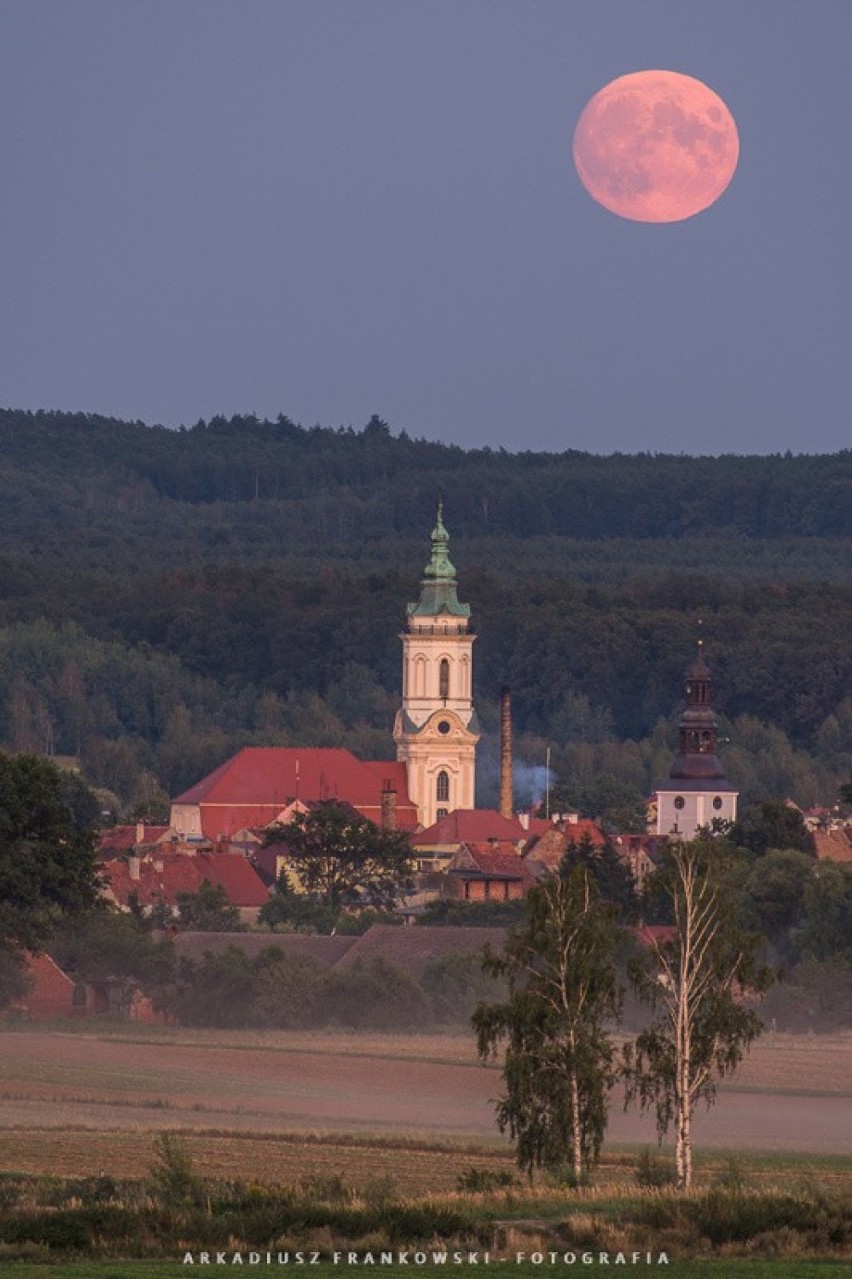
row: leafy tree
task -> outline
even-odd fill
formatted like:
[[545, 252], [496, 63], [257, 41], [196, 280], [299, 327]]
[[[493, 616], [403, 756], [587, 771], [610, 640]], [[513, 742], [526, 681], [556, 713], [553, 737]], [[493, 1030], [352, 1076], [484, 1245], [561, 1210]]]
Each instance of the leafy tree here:
[[738, 821], [732, 824], [727, 836], [733, 844], [745, 848], [755, 856], [760, 856], [771, 850], [783, 850], [790, 849], [814, 855], [814, 839], [806, 826], [801, 812], [783, 801], [765, 800], [749, 807]]
[[604, 1023], [619, 1013], [621, 998], [613, 962], [616, 937], [612, 908], [602, 901], [590, 872], [580, 865], [532, 890], [527, 899], [528, 913], [524, 925], [510, 933], [502, 954], [486, 958], [485, 967], [492, 976], [506, 979], [509, 993], [506, 1002], [478, 1005], [473, 1018], [479, 1055], [487, 1061], [506, 1040], [503, 1074], [506, 1092], [497, 1105], [498, 1125], [516, 1141], [518, 1165], [531, 1173], [535, 1166], [554, 1168], [570, 1160], [574, 1180], [581, 1181], [598, 1157], [607, 1123], [607, 1093], [613, 1077], [614, 1051]]
[[507, 901], [470, 902], [443, 898], [428, 902], [416, 919], [416, 925], [429, 926], [458, 926], [504, 928], [520, 924], [525, 916], [526, 908], [523, 900]]
[[60, 920], [93, 907], [99, 894], [92, 830], [80, 821], [82, 810], [71, 805], [81, 798], [77, 789], [68, 787], [67, 777], [47, 761], [29, 756], [0, 756], [0, 947], [12, 965], [20, 961], [23, 950], [39, 951], [45, 947]]
[[153, 941], [147, 919], [132, 911], [122, 912], [100, 902], [95, 908], [73, 919], [60, 923], [51, 942], [51, 955], [62, 968], [79, 980], [101, 980], [107, 977], [120, 977], [138, 981], [147, 990], [159, 989], [172, 978], [174, 966], [174, 950], [170, 941]]
[[852, 963], [852, 864], [821, 861], [816, 864], [805, 888], [803, 905], [804, 925], [801, 938], [801, 946], [804, 953], [818, 960], [844, 957]]
[[604, 830], [610, 833], [632, 832], [639, 833], [645, 831], [647, 820], [647, 805], [641, 789], [609, 773], [599, 772], [587, 782], [570, 785], [558, 784], [551, 793], [550, 808], [553, 813], [570, 809], [600, 822]]
[[176, 900], [178, 911], [178, 927], [186, 930], [228, 932], [240, 932], [246, 930], [246, 926], [241, 922], [239, 909], [231, 904], [222, 885], [212, 885], [209, 880], [204, 880], [196, 893], [177, 893]]
[[643, 1108], [654, 1107], [660, 1140], [674, 1122], [678, 1187], [688, 1189], [692, 1182], [692, 1116], [699, 1101], [712, 1106], [716, 1095], [716, 1079], [733, 1071], [762, 1027], [757, 1015], [742, 1004], [744, 994], [765, 989], [769, 975], [757, 965], [758, 938], [741, 931], [736, 920], [737, 896], [732, 890], [730, 869], [718, 847], [709, 841], [671, 844], [655, 877], [671, 904], [673, 923], [671, 938], [650, 942], [644, 955], [631, 963], [631, 975], [638, 994], [649, 1003], [657, 1018], [623, 1051], [628, 1103], [636, 1099]]
[[411, 852], [408, 838], [403, 832], [381, 830], [349, 805], [333, 800], [320, 803], [285, 826], [271, 827], [267, 835], [268, 842], [284, 842], [288, 846], [294, 871], [306, 892], [315, 896], [336, 913], [344, 906], [357, 904], [383, 908], [390, 908], [398, 896], [410, 886], [409, 868]]
[[258, 921], [272, 931], [276, 930], [328, 934], [334, 930], [340, 917], [335, 910], [313, 896], [294, 891], [286, 871], [282, 871], [269, 898], [259, 911]]
[[585, 867], [591, 874], [604, 901], [608, 902], [616, 908], [621, 922], [634, 922], [638, 917], [639, 905], [635, 882], [630, 867], [620, 855], [611, 841], [607, 840], [603, 846], [595, 846], [586, 833], [578, 843], [572, 841], [567, 848], [560, 865], [560, 874], [567, 875], [576, 866]]
[[804, 915], [806, 892], [817, 868], [815, 860], [807, 854], [788, 849], [771, 851], [758, 858], [746, 873], [743, 885], [745, 915], [748, 926], [757, 928], [769, 939], [779, 956], [787, 962], [793, 957], [796, 945], [793, 933], [801, 924]]

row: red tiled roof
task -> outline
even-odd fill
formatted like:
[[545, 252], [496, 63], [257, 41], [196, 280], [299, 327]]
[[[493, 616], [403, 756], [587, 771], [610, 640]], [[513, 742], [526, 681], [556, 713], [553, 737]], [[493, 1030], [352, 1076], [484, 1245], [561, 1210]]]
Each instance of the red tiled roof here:
[[481, 843], [490, 840], [498, 840], [520, 842], [526, 837], [527, 832], [515, 818], [506, 819], [495, 810], [474, 810], [456, 809], [430, 827], [412, 836], [412, 847], [448, 846], [469, 842]]
[[487, 877], [491, 879], [516, 880], [531, 886], [535, 881], [525, 861], [511, 844], [473, 843], [464, 842], [450, 864], [449, 871], [463, 878]]
[[97, 843], [97, 848], [100, 855], [104, 855], [127, 852], [141, 844], [153, 844], [167, 833], [171, 827], [164, 825], [142, 825], [140, 830], [136, 824], [130, 825], [119, 825], [100, 831]]
[[843, 828], [827, 831], [816, 830], [812, 832], [817, 858], [821, 860], [829, 860], [839, 862], [852, 862], [852, 827], [848, 826]]
[[75, 1010], [73, 998], [76, 983], [46, 954], [26, 954], [27, 971], [32, 979], [32, 985], [22, 997], [13, 1002], [12, 1008], [23, 1010], [26, 1015], [34, 1019], [73, 1015]]
[[397, 791], [397, 826], [403, 830], [413, 830], [417, 823], [417, 811], [408, 794], [405, 767], [396, 762], [382, 761], [362, 762], [345, 749], [331, 748], [247, 747], [177, 798], [175, 805], [200, 805], [202, 830], [208, 838], [231, 833], [243, 827], [261, 827], [269, 825], [289, 802], [297, 798], [306, 802], [336, 799], [352, 804], [361, 814], [379, 824], [381, 819], [381, 790], [384, 779], [393, 780]]
[[268, 892], [262, 881], [248, 861], [240, 855], [199, 852], [187, 854], [165, 852], [138, 860], [138, 877], [132, 875], [129, 863], [123, 860], [112, 860], [102, 863], [101, 872], [111, 894], [120, 905], [126, 907], [132, 893], [142, 906], [150, 906], [160, 901], [174, 907], [179, 893], [196, 894], [204, 880], [223, 888], [230, 904], [240, 907], [262, 906], [268, 899]]
[[570, 843], [580, 844], [587, 835], [594, 847], [602, 847], [606, 842], [603, 834], [594, 822], [587, 819], [580, 819], [576, 822], [567, 824], [563, 827], [553, 826], [541, 836], [531, 841], [527, 847], [525, 854], [530, 860], [538, 862], [552, 870], [557, 869]]

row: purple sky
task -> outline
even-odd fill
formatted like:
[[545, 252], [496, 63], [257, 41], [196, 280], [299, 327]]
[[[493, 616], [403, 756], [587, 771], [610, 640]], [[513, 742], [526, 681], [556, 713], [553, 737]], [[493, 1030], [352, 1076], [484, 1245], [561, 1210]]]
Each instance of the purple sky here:
[[[0, 405], [89, 411], [174, 425], [221, 413], [285, 414], [304, 423], [363, 425], [374, 411], [412, 435], [505, 448], [720, 452], [827, 451], [849, 446], [852, 379], [852, 4], [847, 0], [119, 0], [0, 0]], [[572, 129], [589, 96], [619, 74], [656, 66], [702, 78], [725, 99], [739, 124], [740, 169], [722, 201], [694, 219], [665, 227], [627, 222], [596, 206], [580, 185], [571, 162]]]

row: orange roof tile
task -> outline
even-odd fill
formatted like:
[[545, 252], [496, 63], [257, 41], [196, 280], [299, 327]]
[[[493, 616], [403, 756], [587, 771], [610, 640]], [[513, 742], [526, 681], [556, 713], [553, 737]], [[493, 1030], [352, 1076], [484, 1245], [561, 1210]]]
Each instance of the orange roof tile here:
[[526, 836], [527, 832], [515, 818], [505, 819], [496, 810], [456, 809], [434, 824], [413, 836], [411, 842], [414, 847], [426, 848], [436, 846], [451, 846], [470, 841], [480, 843], [492, 840], [507, 840], [520, 843]]
[[398, 828], [412, 831], [417, 825], [417, 809], [408, 795], [405, 768], [396, 761], [360, 761], [346, 749], [334, 748], [246, 747], [172, 802], [181, 805], [200, 805], [203, 833], [210, 838], [230, 834], [244, 827], [263, 827], [269, 825], [287, 804], [297, 798], [306, 802], [336, 799], [349, 803], [365, 816], [379, 824], [381, 818], [381, 790], [385, 778], [395, 783], [397, 794], [396, 815]]

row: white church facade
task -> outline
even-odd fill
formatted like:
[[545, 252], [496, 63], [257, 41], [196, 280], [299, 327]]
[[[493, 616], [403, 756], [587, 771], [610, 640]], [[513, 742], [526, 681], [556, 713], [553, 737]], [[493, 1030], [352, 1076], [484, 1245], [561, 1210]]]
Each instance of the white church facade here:
[[439, 500], [436, 524], [431, 536], [431, 558], [424, 571], [419, 600], [407, 606], [406, 627], [402, 634], [402, 704], [395, 718], [394, 731], [398, 760], [406, 766], [409, 796], [417, 806], [420, 824], [427, 828], [453, 810], [475, 808], [475, 753], [480, 734], [472, 699], [473, 635], [470, 620], [470, 606], [458, 601], [455, 569], [448, 555], [449, 536], [443, 522], [442, 504]]

